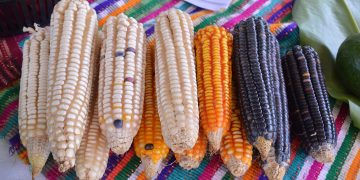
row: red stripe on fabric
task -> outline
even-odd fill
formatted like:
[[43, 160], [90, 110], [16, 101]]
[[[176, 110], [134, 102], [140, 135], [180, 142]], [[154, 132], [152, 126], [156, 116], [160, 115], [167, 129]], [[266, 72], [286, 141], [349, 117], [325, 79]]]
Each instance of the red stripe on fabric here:
[[45, 175], [48, 180], [57, 180], [60, 175], [61, 177], [61, 174], [58, 170], [58, 166], [59, 165], [55, 164], [57, 162], [53, 161], [55, 162], [51, 167], [47, 172]]
[[[341, 105], [340, 110], [337, 117], [336, 116], [335, 125], [336, 135], [338, 135], [341, 128], [344, 123], [349, 111], [348, 106], [344, 104]], [[317, 161], [314, 161], [308, 173], [308, 175], [306, 179], [309, 180], [317, 179], [324, 165], [324, 164]]]
[[139, 20], [140, 23], [143, 23], [149, 20], [154, 18], [160, 14], [160, 13], [169, 9], [179, 2], [181, 1], [179, 0], [173, 0], [165, 4], [160, 8], [155, 11], [144, 17]]
[[109, 175], [107, 178], [108, 179], [115, 179], [115, 178], [120, 171], [121, 173], [121, 171], [127, 164], [130, 160], [134, 154], [134, 150], [132, 149], [131, 149], [124, 155], [123, 159], [119, 162], [118, 163], [117, 165]]
[[295, 138], [291, 143], [291, 150], [290, 159], [290, 163], [292, 162], [296, 155], [297, 149], [299, 148], [300, 144], [300, 140], [297, 138]]
[[211, 160], [205, 168], [201, 175], [197, 178], [200, 180], [204, 180], [211, 179], [212, 177], [220, 167], [221, 167], [222, 163], [221, 159], [219, 155], [214, 155], [216, 156], [213, 156]]
[[11, 103], [3, 110], [1, 115], [0, 116], [0, 129], [2, 129], [5, 125], [11, 114], [12, 114], [13, 110], [17, 108], [18, 104], [18, 100], [16, 100]]

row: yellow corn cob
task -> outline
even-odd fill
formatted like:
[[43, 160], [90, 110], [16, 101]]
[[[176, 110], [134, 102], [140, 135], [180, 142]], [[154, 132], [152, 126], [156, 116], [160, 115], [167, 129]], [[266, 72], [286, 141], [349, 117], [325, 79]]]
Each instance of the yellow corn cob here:
[[[106, 170], [109, 153], [109, 149], [107, 145], [106, 138], [101, 132], [98, 119], [98, 108], [97, 93], [98, 86], [96, 83], [92, 83], [92, 91], [89, 108], [89, 112], [88, 119], [85, 131], [81, 143], [80, 147], [76, 154], [76, 173], [79, 179], [90, 180], [97, 180], [101, 178]], [[98, 69], [99, 61], [98, 50], [101, 48], [98, 42], [96, 49], [95, 57], [95, 61], [93, 81], [96, 82], [98, 81]]]
[[243, 175], [251, 165], [252, 157], [252, 145], [248, 141], [246, 137], [245, 130], [240, 121], [241, 116], [240, 114], [240, 110], [237, 106], [237, 101], [235, 92], [233, 92], [231, 104], [232, 113], [231, 118], [231, 123], [229, 132], [223, 137], [222, 145], [220, 150], [220, 154], [222, 159], [224, 163], [233, 175], [238, 177]]
[[99, 114], [100, 126], [107, 139], [110, 148], [117, 154], [124, 154], [130, 147], [134, 137], [136, 135], [140, 125], [142, 114], [144, 94], [144, 80], [146, 60], [145, 36], [144, 32], [143, 25], [132, 18], [128, 18], [124, 13], [118, 16], [109, 18], [104, 26], [104, 40], [101, 52], [99, 86]]
[[156, 19], [155, 34], [156, 45], [155, 72], [156, 87], [158, 110], [160, 118], [163, 136], [167, 145], [175, 152], [179, 153], [185, 150], [190, 149], [194, 146], [198, 138], [199, 124], [199, 116], [196, 79], [195, 64], [195, 60], [193, 50], [193, 24], [189, 15], [179, 10], [172, 9], [163, 13]]
[[61, 0], [55, 7], [51, 18], [50, 41], [50, 52], [48, 76], [47, 122], [49, 139], [51, 151], [55, 160], [60, 164], [59, 169], [62, 173], [75, 165], [75, 154], [80, 145], [84, 130], [86, 125], [93, 73], [94, 51], [97, 33], [97, 19], [95, 11], [91, 9], [87, 1], [79, 0]]
[[33, 176], [37, 175], [42, 169], [47, 159], [50, 152], [47, 133], [46, 132], [46, 99], [47, 75], [49, 52], [49, 32], [48, 28], [39, 28], [35, 25], [36, 30], [29, 28], [24, 28], [25, 31], [30, 31], [31, 34], [30, 39], [25, 42], [23, 50], [23, 59], [21, 80], [19, 102], [19, 120], [18, 118], [20, 135], [22, 143], [27, 149], [29, 161], [32, 167], [32, 172]]
[[180, 166], [188, 170], [193, 169], [198, 167], [203, 159], [206, 153], [207, 147], [207, 140], [206, 136], [203, 131], [200, 127], [199, 136], [195, 145], [192, 149], [186, 150], [181, 153], [175, 153], [176, 160], [178, 161]]
[[214, 26], [207, 26], [207, 27], [198, 31], [195, 38], [196, 60], [199, 103], [200, 115], [200, 124], [208, 138], [210, 151], [214, 153], [220, 149], [221, 141], [224, 134], [228, 131], [231, 112], [231, 60], [230, 60], [232, 48], [232, 36], [225, 28]]
[[154, 40], [149, 45], [147, 51], [147, 55], [145, 77], [145, 91], [144, 108], [143, 115], [139, 131], [134, 140], [134, 144], [136, 155], [140, 157], [144, 166], [146, 178], [150, 179], [156, 175], [162, 162], [166, 157], [169, 151], [169, 149], [165, 143], [161, 133], [161, 128], [159, 116], [157, 111], [156, 96], [155, 90], [154, 63]]

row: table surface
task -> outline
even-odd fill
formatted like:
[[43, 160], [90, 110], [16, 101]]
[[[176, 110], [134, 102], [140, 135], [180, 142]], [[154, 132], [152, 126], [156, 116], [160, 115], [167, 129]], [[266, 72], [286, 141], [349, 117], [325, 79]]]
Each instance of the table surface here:
[[[25, 165], [15, 154], [11, 156], [9, 153], [9, 147], [10, 147], [9, 143], [4, 140], [0, 140], [0, 173], [1, 179], [6, 180], [24, 180], [31, 179], [31, 173], [28, 165]], [[44, 180], [46, 179], [43, 175], [42, 173], [35, 178], [37, 180]]]

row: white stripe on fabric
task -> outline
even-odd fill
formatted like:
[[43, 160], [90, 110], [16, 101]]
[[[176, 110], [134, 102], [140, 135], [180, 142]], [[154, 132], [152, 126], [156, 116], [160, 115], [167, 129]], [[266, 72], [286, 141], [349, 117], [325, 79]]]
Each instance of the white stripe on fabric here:
[[212, 177], [211, 179], [214, 180], [218, 180], [223, 178], [228, 171], [226, 167], [223, 165], [215, 172], [215, 173]]

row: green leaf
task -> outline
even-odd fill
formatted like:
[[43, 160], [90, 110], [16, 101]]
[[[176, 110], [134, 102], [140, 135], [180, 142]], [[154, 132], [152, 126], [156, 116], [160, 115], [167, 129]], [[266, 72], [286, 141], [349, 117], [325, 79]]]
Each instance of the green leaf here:
[[342, 85], [335, 71], [335, 61], [337, 52], [341, 44], [348, 36], [356, 33], [360, 33], [359, 27], [360, 23], [360, 0], [325, 0], [296, 0], [293, 10], [293, 18], [298, 24], [300, 31], [300, 42], [304, 45], [309, 45], [316, 49], [319, 54], [328, 91], [331, 96], [339, 100], [349, 103], [350, 113], [351, 118], [354, 124], [358, 128], [360, 128], [360, 98], [353, 95]]

